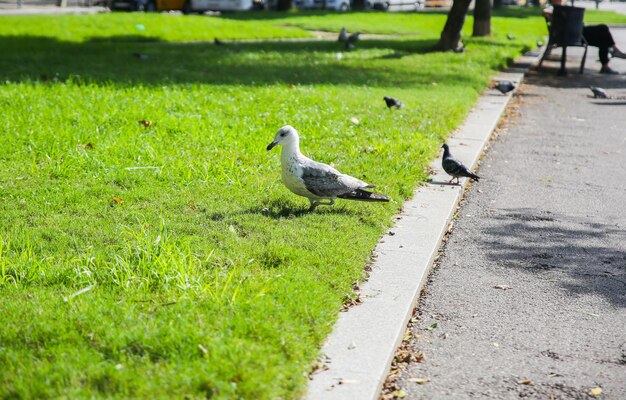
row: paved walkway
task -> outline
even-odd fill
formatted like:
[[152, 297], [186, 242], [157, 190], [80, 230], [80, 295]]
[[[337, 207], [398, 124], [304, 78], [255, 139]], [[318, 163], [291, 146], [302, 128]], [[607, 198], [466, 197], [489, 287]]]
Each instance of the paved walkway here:
[[[479, 173], [484, 178], [470, 189], [440, 261], [431, 276], [411, 330], [413, 337], [396, 358], [406, 360], [424, 358], [422, 362], [401, 363], [394, 389], [409, 393], [404, 399], [588, 399], [593, 388], [604, 399], [626, 399], [626, 76], [607, 76], [598, 74], [597, 49], [591, 49], [586, 74], [573, 73], [564, 78], [555, 76], [557, 62], [547, 62], [548, 72], [531, 73], [516, 95], [520, 107], [511, 109], [509, 120], [483, 161]], [[591, 99], [589, 84], [604, 86], [614, 98], [607, 100]], [[626, 60], [613, 60], [611, 66], [626, 74]], [[617, 42], [626, 44], [626, 30], [616, 30]], [[577, 67], [574, 60], [567, 63], [572, 71]]]

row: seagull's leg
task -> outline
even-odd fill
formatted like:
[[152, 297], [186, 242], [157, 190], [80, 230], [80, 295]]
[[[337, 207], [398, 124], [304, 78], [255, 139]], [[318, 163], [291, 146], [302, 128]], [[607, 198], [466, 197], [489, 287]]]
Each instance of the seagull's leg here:
[[316, 201], [317, 205], [325, 205], [330, 206], [334, 205], [334, 199], [328, 199], [328, 202], [326, 202]]
[[309, 200], [311, 204], [310, 208], [307, 210], [310, 212], [314, 211], [317, 206], [321, 204], [320, 203], [311, 199], [309, 199]]

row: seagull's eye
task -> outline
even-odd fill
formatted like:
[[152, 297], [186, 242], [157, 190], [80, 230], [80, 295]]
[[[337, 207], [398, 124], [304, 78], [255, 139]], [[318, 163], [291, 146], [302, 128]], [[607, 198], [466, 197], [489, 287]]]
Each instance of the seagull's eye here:
[[281, 133], [280, 136], [283, 137], [287, 134], [284, 133]]

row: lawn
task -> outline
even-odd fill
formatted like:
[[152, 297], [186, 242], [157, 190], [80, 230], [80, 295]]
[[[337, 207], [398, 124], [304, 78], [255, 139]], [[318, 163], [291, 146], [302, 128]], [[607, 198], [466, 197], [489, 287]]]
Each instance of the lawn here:
[[[430, 53], [444, 19], [443, 15], [362, 13], [342, 14], [258, 14], [244, 18], [133, 14], [0, 18], [0, 194], [0, 398], [144, 398], [293, 399], [301, 395], [320, 348], [355, 281], [361, 279], [371, 251], [413, 189], [427, 177], [427, 166], [446, 137], [458, 126], [492, 76], [545, 32], [543, 21], [522, 10], [494, 18], [495, 38], [470, 40], [466, 53]], [[300, 130], [303, 153], [372, 183], [395, 200], [385, 205], [338, 201], [334, 207], [305, 212], [309, 202], [290, 193], [280, 182], [279, 151], [264, 151], [279, 127], [288, 123]], [[216, 37], [232, 39], [310, 37], [306, 29], [334, 29], [344, 24], [350, 28], [403, 35], [360, 42], [357, 52], [343, 53], [337, 43], [320, 41], [245, 43], [216, 46], [202, 42]], [[408, 107], [391, 113], [384, 106], [383, 95], [399, 97]], [[516, 34], [517, 40], [506, 41], [506, 33]], [[136, 52], [147, 55], [146, 61], [132, 55]]]

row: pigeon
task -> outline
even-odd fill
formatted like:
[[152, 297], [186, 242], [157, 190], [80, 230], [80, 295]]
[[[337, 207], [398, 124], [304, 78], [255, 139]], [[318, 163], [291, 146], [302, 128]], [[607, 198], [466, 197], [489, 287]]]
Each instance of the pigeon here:
[[384, 100], [388, 108], [388, 109], [392, 109], [394, 107], [398, 108], [398, 109], [403, 107], [404, 105], [401, 101], [395, 98], [391, 97], [384, 96]]
[[134, 56], [140, 60], [142, 61], [146, 61], [149, 60], [149, 56], [142, 54], [138, 52], [134, 52], [133, 55]]
[[281, 152], [282, 180], [286, 187], [295, 194], [309, 199], [311, 205], [308, 211], [313, 211], [318, 205], [333, 205], [336, 198], [373, 202], [387, 202], [391, 199], [387, 196], [364, 190], [376, 187], [361, 180], [342, 173], [328, 165], [311, 160], [300, 152], [298, 131], [289, 124], [279, 129], [274, 139], [267, 147], [268, 151], [278, 145], [283, 147]]
[[457, 181], [457, 185], [459, 182], [459, 177], [468, 177], [477, 181], [481, 178], [472, 172], [464, 165], [458, 160], [451, 155], [449, 148], [447, 144], [443, 144], [442, 148], [444, 149], [444, 152], [442, 160], [442, 166], [445, 172], [453, 178], [448, 182], [451, 183], [456, 177]]
[[217, 38], [214, 38], [214, 45], [218, 46], [222, 46], [227, 44], [226, 43]]
[[605, 99], [609, 98], [607, 93], [605, 89], [598, 87], [590, 86], [591, 91], [593, 92], [594, 98], [601, 98]]
[[508, 40], [514, 40], [516, 37], [515, 36], [511, 34], [508, 34], [506, 35]]
[[338, 39], [339, 42], [346, 42], [348, 41], [348, 37], [346, 28], [344, 27], [343, 26], [339, 34]]
[[356, 32], [348, 36], [347, 41], [349, 43], [354, 43], [360, 40], [360, 32]]
[[505, 94], [515, 89], [517, 87], [511, 81], [506, 80], [498, 82], [495, 88], [503, 94]]

